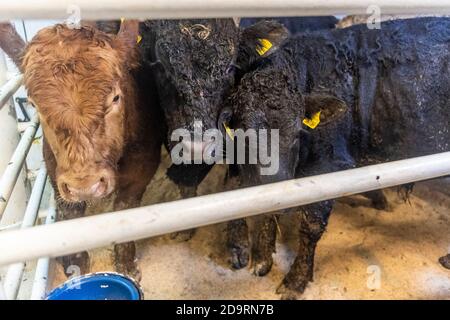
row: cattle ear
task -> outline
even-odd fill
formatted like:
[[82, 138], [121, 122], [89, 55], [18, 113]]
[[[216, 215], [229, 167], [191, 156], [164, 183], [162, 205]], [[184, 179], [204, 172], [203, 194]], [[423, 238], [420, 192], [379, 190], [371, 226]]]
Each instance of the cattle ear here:
[[334, 96], [325, 94], [312, 94], [305, 96], [305, 119], [303, 119], [303, 124], [313, 129], [319, 125], [327, 125], [336, 121], [343, 117], [347, 111], [348, 107], [346, 103], [342, 100]]
[[23, 56], [25, 51], [26, 45], [25, 43], [16, 30], [12, 24], [8, 22], [0, 22], [0, 47], [13, 61], [17, 68], [23, 72]]
[[122, 19], [119, 31], [116, 36], [116, 47], [120, 52], [124, 60], [129, 64], [131, 68], [135, 67], [134, 63], [139, 60], [136, 58], [137, 52], [137, 46], [141, 39], [139, 32], [139, 20], [126, 20]]
[[241, 44], [250, 47], [254, 52], [254, 53], [260, 55], [258, 56], [266, 57], [276, 51], [285, 39], [289, 36], [289, 32], [283, 25], [276, 21], [270, 20], [265, 21], [261, 21], [247, 28], [242, 31]]
[[238, 62], [239, 66], [243, 69], [261, 58], [268, 57], [278, 49], [285, 39], [287, 39], [289, 35], [289, 31], [281, 24], [275, 21], [270, 20], [268, 21], [261, 21], [253, 25], [242, 30], [240, 40]]
[[119, 31], [117, 34], [118, 39], [119, 39], [128, 46], [131, 47], [135, 47], [137, 43], [138, 43], [140, 38], [139, 33], [139, 21], [137, 20], [126, 20], [122, 19], [121, 22]]

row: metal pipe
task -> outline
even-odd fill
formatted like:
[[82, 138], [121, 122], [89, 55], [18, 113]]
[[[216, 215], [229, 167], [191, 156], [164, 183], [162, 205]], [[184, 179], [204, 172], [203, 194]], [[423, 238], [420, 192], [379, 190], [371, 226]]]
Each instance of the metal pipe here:
[[[19, 83], [16, 78], [7, 83], [7, 68], [5, 55], [0, 49], [0, 77], [1, 97], [2, 103], [6, 102], [2, 107], [0, 104], [1, 149], [0, 154], [0, 184], [1, 182], [1, 176], [8, 166], [20, 140], [21, 136], [17, 130], [17, 121], [16, 112], [11, 94]], [[22, 220], [26, 207], [26, 203], [32, 188], [28, 188], [29, 184], [26, 180], [25, 166], [21, 166], [24, 168], [19, 170], [19, 174], [16, 180], [24, 183], [16, 182], [9, 200], [9, 204], [6, 209], [2, 208], [2, 204], [0, 204], [0, 228], [6, 225], [11, 225]]]
[[23, 261], [18, 263], [14, 263], [9, 266], [5, 277], [4, 284], [4, 289], [6, 300], [13, 300], [17, 299], [17, 297], [19, 290], [24, 269], [26, 265]]
[[7, 72], [8, 72], [7, 68], [5, 55], [2, 49], [0, 49], [0, 86], [4, 87], [3, 86], [7, 81]]
[[0, 217], [1, 217], [6, 208], [8, 202], [10, 198], [18, 177], [27, 155], [31, 145], [36, 132], [39, 126], [39, 119], [37, 113], [33, 118], [29, 126], [25, 131], [22, 136], [19, 143], [10, 160], [0, 181]]
[[0, 301], [2, 300], [6, 300], [6, 296], [4, 291], [2, 282], [0, 280]]
[[[26, 210], [22, 224], [21, 229], [31, 228], [35, 223], [40, 205], [47, 177], [47, 172], [44, 164], [40, 170], [33, 187], [32, 191]], [[4, 281], [4, 290], [7, 299], [12, 300], [16, 299], [19, 290], [22, 277], [25, 266], [25, 262], [20, 261], [9, 266]], [[9, 243], [9, 247], [16, 248], [15, 243]]]
[[148, 18], [156, 19], [167, 18], [202, 18], [227, 17], [288, 16], [358, 14], [365, 14], [368, 7], [373, 5], [380, 6], [382, 14], [446, 14], [450, 13], [450, 0], [396, 0], [282, 0], [207, 0], [130, 0], [126, 1], [118, 0], [62, 0], [58, 1], [50, 0], [22, 0], [20, 1], [0, 1], [0, 19], [64, 19], [70, 16], [77, 15], [85, 19]]
[[8, 225], [2, 226], [0, 228], [0, 232], [5, 230], [17, 228], [21, 226], [22, 222], [22, 221]]
[[55, 257], [119, 243], [131, 241], [245, 217], [325, 200], [416, 181], [428, 179], [450, 174], [450, 152], [438, 154], [315, 176], [203, 196], [143, 207], [60, 222], [54, 224], [19, 230], [0, 232], [0, 265], [46, 256]]
[[0, 88], [0, 110], [12, 96], [18, 89], [22, 84], [23, 80], [23, 76], [22, 74], [18, 74], [12, 78], [5, 84]]
[[[38, 260], [36, 267], [35, 275], [30, 300], [41, 300], [45, 299], [46, 295], [46, 291], [48, 282], [50, 259], [49, 257], [43, 257]], [[54, 191], [52, 191], [50, 197], [49, 205], [48, 210], [47, 216], [45, 221], [45, 225], [48, 225], [54, 223], [56, 219], [56, 202], [54, 198]]]

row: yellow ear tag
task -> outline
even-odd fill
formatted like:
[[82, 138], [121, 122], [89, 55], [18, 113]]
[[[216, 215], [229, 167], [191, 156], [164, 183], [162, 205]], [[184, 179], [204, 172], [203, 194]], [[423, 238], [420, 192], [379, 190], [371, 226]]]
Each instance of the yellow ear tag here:
[[255, 48], [257, 52], [260, 56], [264, 55], [273, 45], [268, 39], [257, 39], [259, 43]]
[[234, 138], [233, 134], [231, 130], [224, 121], [223, 124], [223, 125], [227, 134], [230, 138], [231, 139], [233, 140]]
[[125, 21], [125, 18], [121, 17], [123, 18], [120, 18], [121, 24]]
[[304, 124], [308, 127], [312, 129], [315, 129], [318, 125], [320, 122], [320, 117], [321, 111], [320, 111], [316, 113], [311, 117], [311, 119], [306, 118], [303, 120], [303, 124]]
[[138, 34], [136, 43], [139, 44], [141, 42], [142, 38], [142, 37], [143, 36], [139, 35]]

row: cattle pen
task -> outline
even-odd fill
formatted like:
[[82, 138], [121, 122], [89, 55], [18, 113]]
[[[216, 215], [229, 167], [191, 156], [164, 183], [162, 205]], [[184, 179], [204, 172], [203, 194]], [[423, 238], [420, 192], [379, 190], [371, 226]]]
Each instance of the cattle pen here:
[[[8, 266], [6, 276], [0, 281], [0, 298], [17, 299], [25, 266], [25, 261], [38, 260], [30, 299], [45, 299], [50, 258], [129, 241], [142, 239], [298, 206], [384, 188], [450, 175], [450, 151], [428, 156], [413, 158], [315, 176], [169, 202], [65, 221], [55, 222], [55, 204], [51, 199], [44, 224], [36, 225], [41, 201], [46, 185], [47, 173], [43, 165], [38, 171], [25, 208], [19, 206], [15, 211], [14, 223], [0, 225], [0, 266]], [[111, 0], [88, 1], [84, 0], [60, 1], [23, 1], [1, 1], [0, 6], [0, 19], [59, 19], [68, 15], [67, 10], [69, 3], [79, 8], [83, 18], [107, 19], [132, 18], [144, 19], [177, 18], [206, 18], [243, 16], [254, 17], [313, 15], [365, 14], [368, 6], [377, 4], [386, 14], [450, 14], [450, 0], [417, 0], [395, 1], [391, 0], [329, 1], [305, 0], [275, 0], [257, 1], [253, 0], [221, 1], [182, 0], [160, 1], [132, 0], [127, 2]], [[17, 199], [25, 199], [26, 191], [15, 187], [25, 170], [24, 164], [39, 129], [39, 120], [36, 114], [29, 122], [23, 122], [17, 127], [15, 112], [6, 112], [8, 103], [13, 104], [12, 97], [23, 84], [23, 75], [10, 75], [8, 80], [2, 82], [7, 76], [3, 53], [0, 52], [0, 125], [3, 138], [0, 142], [0, 164], [6, 164], [0, 175], [0, 222], [8, 206], [15, 206], [16, 201], [11, 201], [15, 192], [20, 193]], [[17, 141], [16, 148], [11, 152], [3, 152], [3, 141]]]

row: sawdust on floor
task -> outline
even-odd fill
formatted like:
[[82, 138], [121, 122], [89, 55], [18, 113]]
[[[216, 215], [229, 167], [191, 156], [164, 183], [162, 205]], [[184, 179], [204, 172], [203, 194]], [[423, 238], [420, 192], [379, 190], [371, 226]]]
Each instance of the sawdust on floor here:
[[[438, 262], [438, 258], [450, 251], [450, 197], [438, 191], [432, 190], [428, 187], [434, 183], [418, 183], [408, 202], [404, 204], [397, 196], [395, 189], [386, 192], [393, 209], [389, 212], [379, 211], [370, 207], [367, 200], [359, 196], [342, 199], [337, 202], [330, 219], [327, 231], [318, 246], [315, 262], [314, 282], [310, 284], [301, 298], [308, 299], [450, 299], [450, 270], [444, 269]], [[231, 270], [228, 263], [228, 252], [225, 245], [225, 223], [198, 229], [194, 237], [189, 241], [180, 243], [165, 236], [138, 241], [138, 261], [142, 274], [141, 284], [146, 299], [280, 299], [275, 291], [295, 257], [296, 248], [297, 216], [293, 213], [281, 217], [279, 238], [273, 269], [266, 277], [252, 276], [251, 269]], [[164, 176], [169, 163], [168, 155], [164, 152], [163, 162], [148, 188], [142, 202], [144, 205], [180, 199], [177, 187]], [[113, 271], [112, 248], [91, 250], [91, 272]], [[205, 194], [223, 191], [224, 166], [216, 166], [200, 186], [199, 193]], [[66, 280], [61, 268], [56, 262], [51, 288]], [[91, 214], [97, 211], [108, 211], [112, 209], [110, 201], [89, 209]]]

